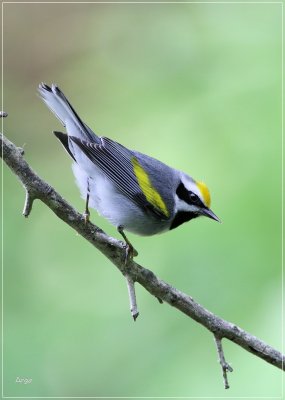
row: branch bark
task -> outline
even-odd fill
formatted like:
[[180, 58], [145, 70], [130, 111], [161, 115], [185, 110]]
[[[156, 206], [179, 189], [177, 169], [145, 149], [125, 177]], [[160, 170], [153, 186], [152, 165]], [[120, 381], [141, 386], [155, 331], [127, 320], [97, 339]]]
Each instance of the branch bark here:
[[225, 360], [221, 340], [225, 338], [240, 346], [246, 350], [276, 367], [284, 370], [284, 355], [269, 345], [234, 324], [215, 315], [198, 303], [191, 297], [158, 278], [152, 271], [143, 267], [132, 260], [126, 266], [125, 259], [125, 248], [123, 242], [108, 236], [99, 228], [89, 221], [85, 222], [83, 216], [70, 205], [48, 184], [37, 175], [23, 158], [23, 150], [17, 147], [1, 134], [1, 154], [5, 162], [19, 179], [26, 190], [26, 199], [23, 214], [27, 217], [30, 213], [34, 199], [39, 199], [45, 204], [60, 218], [107, 257], [129, 281], [140, 283], [150, 294], [174, 307], [203, 326], [213, 334], [215, 339], [220, 363], [222, 367], [225, 386], [228, 389], [227, 371], [231, 371], [231, 367]]

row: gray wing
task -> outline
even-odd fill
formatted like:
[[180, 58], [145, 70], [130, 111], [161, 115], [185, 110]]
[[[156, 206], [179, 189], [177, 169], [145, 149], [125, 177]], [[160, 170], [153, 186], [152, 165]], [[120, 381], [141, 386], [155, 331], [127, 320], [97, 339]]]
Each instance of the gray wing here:
[[[106, 175], [122, 193], [146, 212], [150, 212], [157, 218], [161, 220], [165, 220], [169, 218], [169, 213], [163, 200], [154, 188], [150, 184], [150, 192], [153, 196], [148, 195], [147, 188], [139, 184], [138, 179], [134, 171], [134, 162], [138, 162], [138, 161], [134, 153], [116, 142], [104, 137], [101, 137], [101, 143], [97, 144], [93, 142], [87, 142], [76, 137], [70, 136], [69, 139], [71, 139], [95, 165], [101, 169]], [[147, 175], [145, 171], [142, 172]]]

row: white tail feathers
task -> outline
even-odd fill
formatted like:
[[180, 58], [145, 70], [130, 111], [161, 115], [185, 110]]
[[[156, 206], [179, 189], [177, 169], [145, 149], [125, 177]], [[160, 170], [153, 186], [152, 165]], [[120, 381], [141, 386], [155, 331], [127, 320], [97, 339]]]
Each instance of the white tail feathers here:
[[77, 123], [78, 117], [65, 97], [58, 87], [54, 84], [50, 87], [44, 83], [39, 85], [39, 92], [42, 98], [51, 111], [55, 114], [57, 118], [61, 121], [65, 127], [69, 119], [73, 119]]
[[43, 100], [49, 108], [61, 122], [66, 128], [68, 135], [75, 136], [85, 140], [94, 142], [98, 142], [98, 137], [94, 133], [88, 126], [84, 124], [61, 90], [59, 89], [57, 85], [53, 84], [52, 83], [51, 87], [44, 83], [40, 83], [38, 90]]

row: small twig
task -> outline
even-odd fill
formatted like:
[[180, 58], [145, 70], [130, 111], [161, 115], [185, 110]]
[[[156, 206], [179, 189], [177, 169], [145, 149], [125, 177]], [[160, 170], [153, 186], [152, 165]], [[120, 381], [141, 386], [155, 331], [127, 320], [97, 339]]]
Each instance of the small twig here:
[[126, 278], [128, 289], [129, 298], [130, 304], [130, 308], [132, 316], [135, 322], [139, 314], [136, 300], [135, 285], [134, 280], [127, 274], [126, 273]]
[[31, 193], [27, 188], [25, 188], [26, 194], [24, 206], [23, 211], [23, 216], [28, 217], [32, 209], [33, 201], [34, 201], [36, 197], [33, 195]]
[[0, 118], [6, 118], [8, 115], [9, 114], [3, 111], [0, 111]]
[[227, 372], [233, 372], [233, 368], [226, 362], [222, 345], [222, 338], [214, 334], [214, 337], [218, 354], [219, 358], [219, 361], [222, 368], [224, 383], [225, 389], [227, 389], [230, 387], [228, 381]]

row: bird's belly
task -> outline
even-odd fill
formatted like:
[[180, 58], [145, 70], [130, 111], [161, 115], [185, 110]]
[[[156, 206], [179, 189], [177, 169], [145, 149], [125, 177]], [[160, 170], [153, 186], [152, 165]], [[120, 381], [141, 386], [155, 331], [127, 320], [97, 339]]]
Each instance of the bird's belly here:
[[170, 223], [169, 221], [161, 221], [156, 217], [146, 213], [142, 210], [133, 202], [117, 190], [117, 189], [107, 177], [97, 171], [96, 177], [90, 178], [75, 162], [73, 166], [73, 171], [83, 199], [86, 199], [87, 191], [87, 182], [89, 182], [89, 189], [90, 193], [89, 202], [89, 206], [93, 208], [102, 216], [115, 226], [123, 226], [125, 230], [140, 235], [147, 236], [161, 233], [169, 229]]
[[90, 205], [98, 211], [98, 213], [104, 217], [117, 227], [119, 226], [123, 226], [125, 230], [140, 235], [147, 236], [157, 234], [169, 229], [169, 222], [161, 221], [151, 215], [146, 213], [122, 194], [118, 192], [111, 182], [107, 178], [103, 177], [104, 182], [95, 182], [95, 188], [96, 194], [90, 196], [94, 199], [94, 203]]

